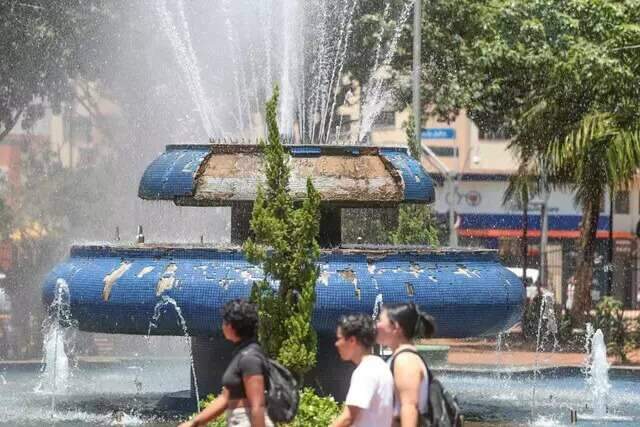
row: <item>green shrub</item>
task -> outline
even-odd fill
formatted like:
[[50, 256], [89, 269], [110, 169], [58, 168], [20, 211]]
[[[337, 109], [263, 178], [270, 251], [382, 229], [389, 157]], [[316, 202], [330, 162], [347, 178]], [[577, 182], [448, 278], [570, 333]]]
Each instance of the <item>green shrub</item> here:
[[607, 347], [609, 353], [619, 357], [622, 362], [627, 360], [626, 356], [625, 343], [627, 326], [623, 318], [624, 312], [622, 302], [612, 297], [605, 297], [596, 305], [595, 315], [593, 322], [594, 330], [600, 329], [602, 331]]
[[[308, 176], [306, 186], [306, 196], [300, 203], [295, 200], [289, 187], [290, 169], [290, 157], [280, 140], [276, 116], [278, 101], [278, 90], [276, 86], [273, 96], [266, 104], [268, 138], [259, 142], [264, 155], [265, 185], [259, 185], [250, 223], [252, 234], [242, 246], [249, 261], [262, 267], [265, 277], [263, 281], [254, 283], [250, 300], [257, 303], [260, 321], [258, 335], [263, 348], [270, 357], [278, 360], [300, 379], [316, 365], [317, 336], [311, 322], [315, 300], [315, 287], [319, 272], [316, 262], [320, 255], [320, 249], [316, 239], [319, 232], [320, 210], [320, 196]], [[271, 282], [278, 282], [277, 292], [271, 287]]]
[[[297, 415], [293, 422], [286, 424], [279, 424], [278, 427], [326, 427], [338, 416], [343, 407], [331, 397], [322, 397], [317, 395], [313, 389], [309, 388], [301, 389], [300, 404]], [[208, 424], [208, 427], [226, 427], [226, 417], [223, 415], [216, 420]], [[205, 399], [201, 401], [201, 408], [203, 408], [215, 399], [215, 395], [208, 395]]]

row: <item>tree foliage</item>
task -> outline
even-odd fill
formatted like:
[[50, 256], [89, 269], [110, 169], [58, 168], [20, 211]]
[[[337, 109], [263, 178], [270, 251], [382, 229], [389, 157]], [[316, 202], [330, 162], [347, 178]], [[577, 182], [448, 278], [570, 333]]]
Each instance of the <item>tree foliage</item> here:
[[512, 146], [518, 153], [523, 164], [528, 163], [547, 173], [550, 185], [572, 188], [583, 211], [581, 238], [581, 254], [578, 265], [576, 299], [573, 309], [574, 316], [584, 319], [591, 306], [590, 294], [596, 232], [600, 211], [600, 201], [606, 191], [627, 185], [640, 166], [640, 76], [637, 71], [640, 66], [640, 50], [631, 48], [640, 42], [640, 30], [637, 1], [596, 1], [574, 0], [559, 2], [547, 0], [495, 2], [495, 12], [490, 15], [485, 36], [474, 43], [474, 62], [481, 78], [482, 90], [477, 92], [470, 106], [470, 114], [480, 126], [488, 129], [509, 128], [514, 134]]
[[10, 0], [0, 2], [0, 14], [3, 18], [0, 28], [0, 130], [0, 141], [21, 121], [23, 128], [28, 129], [45, 114], [45, 103], [58, 113], [62, 104], [75, 96], [75, 79], [82, 77], [91, 79], [105, 58], [105, 53], [101, 51], [98, 37], [100, 28], [108, 17], [111, 5], [95, 0], [34, 0], [27, 2]]
[[[429, 245], [436, 246], [439, 242], [439, 233], [436, 221], [433, 217], [429, 206], [422, 204], [403, 204], [399, 208], [397, 229], [389, 233], [391, 242], [395, 244], [424, 245]], [[410, 154], [419, 162], [421, 158], [421, 148], [418, 146], [413, 124], [413, 116], [412, 114], [405, 125], [406, 131], [407, 142]]]
[[[605, 191], [626, 185], [640, 165], [638, 135], [640, 112], [640, 3], [636, 0], [485, 0], [479, 1], [423, 0], [422, 64], [421, 72], [424, 110], [447, 120], [464, 108], [469, 116], [484, 131], [505, 131], [513, 136], [512, 147], [528, 170], [524, 175], [536, 175], [544, 168], [549, 184], [574, 190], [583, 210], [580, 265], [574, 314], [583, 316], [590, 306], [591, 274], [600, 200]], [[392, 76], [400, 76], [396, 87], [402, 106], [408, 101], [411, 66], [410, 25], [405, 26]], [[376, 44], [376, 38], [362, 34], [375, 28], [382, 28], [385, 2], [370, 2], [363, 7], [366, 12], [355, 26], [356, 38], [361, 38], [366, 46]], [[367, 60], [360, 59], [350, 63], [355, 77], [363, 75]]]
[[320, 254], [319, 246], [316, 239], [319, 231], [319, 219], [320, 197], [309, 177], [307, 181], [307, 194], [300, 207], [296, 206], [289, 190], [289, 179], [290, 175], [289, 156], [280, 140], [276, 116], [278, 92], [277, 86], [266, 106], [268, 135], [266, 142], [261, 141], [260, 147], [264, 154], [264, 164], [266, 179], [265, 187], [259, 187], [252, 214], [251, 227], [253, 234], [244, 244], [245, 253], [251, 262], [261, 264], [265, 275], [265, 280], [253, 287], [252, 298], [258, 303], [260, 318], [260, 339], [266, 351], [299, 376], [303, 375], [316, 365], [317, 338], [311, 322], [315, 298], [315, 285], [319, 274], [316, 262]]

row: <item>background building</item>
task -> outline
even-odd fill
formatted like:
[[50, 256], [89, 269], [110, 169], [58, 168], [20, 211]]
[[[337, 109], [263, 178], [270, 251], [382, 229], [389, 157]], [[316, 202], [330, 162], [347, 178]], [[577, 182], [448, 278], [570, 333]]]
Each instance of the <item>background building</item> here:
[[[521, 243], [523, 232], [523, 208], [513, 203], [503, 204], [503, 196], [508, 184], [509, 177], [516, 173], [519, 163], [509, 149], [510, 134], [482, 132], [463, 112], [454, 121], [447, 123], [429, 119], [422, 128], [422, 145], [429, 148], [456, 177], [453, 191], [444, 185], [444, 176], [429, 159], [427, 154], [423, 153], [422, 163], [442, 187], [436, 194], [435, 210], [445, 223], [449, 210], [453, 209], [457, 215], [456, 224], [459, 244], [465, 246], [479, 246], [498, 249], [505, 264], [518, 267], [522, 265]], [[627, 190], [614, 194], [613, 241], [614, 246], [612, 295], [622, 301], [627, 308], [640, 308], [640, 255], [637, 232], [640, 221], [640, 178], [636, 178]], [[567, 281], [575, 272], [579, 247], [581, 211], [570, 191], [552, 191], [548, 200], [548, 244], [546, 252], [548, 279], [548, 286], [558, 301], [566, 302]], [[369, 138], [374, 145], [406, 145], [405, 124], [410, 117], [408, 111], [389, 111], [382, 113], [373, 124]], [[608, 267], [609, 223], [611, 216], [609, 210], [609, 194], [602, 202], [601, 216], [598, 225], [593, 295], [595, 302], [604, 294]], [[541, 209], [542, 201], [540, 197], [532, 199], [528, 207], [529, 268], [538, 268], [540, 263]], [[358, 104], [351, 106], [343, 106], [342, 112], [348, 116], [350, 134], [342, 134], [343, 143], [358, 132]]]

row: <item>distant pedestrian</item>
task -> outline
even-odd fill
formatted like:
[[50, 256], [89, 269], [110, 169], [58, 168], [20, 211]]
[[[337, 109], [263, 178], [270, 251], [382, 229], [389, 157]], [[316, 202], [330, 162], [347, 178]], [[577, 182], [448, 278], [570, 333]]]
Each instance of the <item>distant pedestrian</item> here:
[[208, 422], [218, 417], [226, 410], [227, 425], [237, 427], [273, 427], [273, 422], [269, 419], [265, 405], [265, 379], [266, 375], [265, 356], [260, 346], [256, 340], [258, 321], [256, 306], [240, 298], [226, 303], [223, 309], [223, 318], [222, 331], [225, 338], [234, 343], [235, 347], [232, 359], [222, 377], [223, 390], [221, 394], [202, 411], [189, 421], [183, 423], [178, 427], [185, 427], [206, 426]]
[[374, 322], [370, 315], [360, 314], [342, 316], [337, 327], [335, 347], [343, 360], [352, 362], [357, 366], [352, 375], [349, 390], [346, 398], [343, 412], [330, 426], [335, 427], [344, 427], [348, 426], [365, 427], [390, 427], [392, 420], [393, 396], [393, 379], [390, 371], [383, 360], [379, 357], [372, 354], [372, 348], [375, 342], [375, 327]]
[[572, 275], [569, 279], [568, 281], [567, 290], [567, 297], [565, 305], [566, 309], [566, 310], [570, 311], [572, 309], [574, 300], [575, 289], [575, 285], [576, 281], [575, 276]]
[[398, 304], [384, 305], [377, 324], [377, 343], [390, 348], [393, 352], [388, 362], [393, 371], [394, 385], [394, 391], [393, 426], [410, 427], [417, 427], [421, 414], [426, 414], [428, 410], [429, 390], [429, 374], [425, 363], [418, 353], [413, 341], [417, 338], [430, 338], [435, 332], [435, 324], [433, 318], [419, 310], [415, 304]]

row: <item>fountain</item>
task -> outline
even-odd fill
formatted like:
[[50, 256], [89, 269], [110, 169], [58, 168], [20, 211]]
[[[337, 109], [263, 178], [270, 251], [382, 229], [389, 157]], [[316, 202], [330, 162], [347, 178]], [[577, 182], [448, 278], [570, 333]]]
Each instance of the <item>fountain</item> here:
[[[247, 262], [239, 246], [249, 233], [249, 221], [258, 183], [262, 182], [262, 154], [258, 146], [242, 144], [170, 145], [146, 170], [140, 182], [139, 196], [149, 200], [169, 200], [179, 205], [231, 206], [231, 245], [218, 247], [198, 243], [186, 245], [142, 243], [126, 244], [73, 246], [68, 259], [54, 269], [45, 281], [43, 292], [46, 303], [55, 298], [55, 283], [62, 278], [69, 284], [71, 313], [81, 330], [94, 332], [185, 336], [185, 323], [191, 336], [194, 363], [191, 400], [195, 397], [197, 382], [201, 396], [219, 390], [220, 377], [231, 351], [220, 335], [221, 306], [230, 299], [248, 296], [253, 282], [263, 278], [261, 268]], [[499, 264], [495, 251], [477, 249], [352, 245], [341, 245], [341, 208], [347, 207], [398, 206], [403, 203], [431, 203], [434, 197], [433, 183], [421, 166], [402, 148], [291, 145], [286, 147], [291, 157], [291, 189], [296, 199], [303, 196], [305, 178], [311, 175], [322, 199], [319, 243], [324, 248], [319, 262], [320, 271], [313, 322], [319, 336], [318, 368], [311, 374], [312, 382], [340, 399], [344, 394], [350, 367], [338, 361], [332, 343], [336, 321], [342, 313], [376, 311], [381, 301], [390, 302], [413, 301], [436, 318], [440, 337], [461, 337], [490, 335], [509, 328], [521, 318], [525, 292], [517, 277]], [[168, 302], [170, 297], [184, 318], [179, 322], [164, 313], [149, 330], [149, 322], [158, 304]]]
[[[576, 413], [576, 420], [614, 422], [628, 422], [633, 420], [632, 417], [616, 415], [610, 412], [608, 408], [609, 404], [609, 397], [611, 389], [609, 374], [610, 365], [607, 358], [607, 348], [602, 331], [599, 329], [590, 337], [591, 347], [590, 356], [585, 370], [586, 374], [586, 383], [591, 395], [592, 414], [588, 414]], [[587, 337], [593, 331], [590, 323], [587, 328], [588, 332]]]

